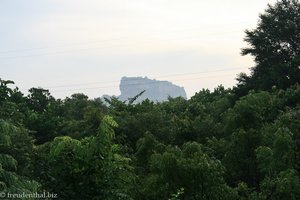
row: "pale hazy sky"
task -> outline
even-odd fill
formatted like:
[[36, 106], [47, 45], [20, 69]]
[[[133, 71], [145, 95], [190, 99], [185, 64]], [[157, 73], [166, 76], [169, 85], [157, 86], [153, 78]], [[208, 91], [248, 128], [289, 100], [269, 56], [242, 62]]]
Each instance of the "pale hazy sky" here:
[[63, 98], [77, 92], [82, 92], [92, 98], [102, 96], [103, 94], [116, 95], [120, 93], [118, 86], [121, 76], [145, 76], [162, 80], [167, 80], [184, 87], [189, 97], [203, 88], [213, 89], [222, 83], [225, 87], [232, 87], [235, 83], [235, 77], [240, 71], [248, 72], [248, 68], [254, 65], [251, 57], [242, 57], [239, 50], [247, 45], [243, 42], [245, 29], [255, 28], [259, 13], [263, 13], [268, 3], [273, 4], [274, 0], [172, 0], [4, 0], [0, 0], [0, 78], [13, 80], [20, 89], [24, 92], [31, 87], [47, 87], [55, 97]]

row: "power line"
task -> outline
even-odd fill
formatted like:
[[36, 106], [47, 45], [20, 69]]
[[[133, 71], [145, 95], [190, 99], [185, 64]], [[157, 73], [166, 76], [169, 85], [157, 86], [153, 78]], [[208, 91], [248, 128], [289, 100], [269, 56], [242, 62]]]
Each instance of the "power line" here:
[[[191, 39], [191, 37], [187, 37], [177, 39], [179, 38], [173, 39], [175, 38], [160, 40], [156, 40], [152, 39], [152, 41], [150, 40], [147, 41], [147, 39], [145, 42], [135, 41], [134, 45], [132, 44], [112, 44], [104, 46], [94, 47], [78, 49], [72, 49], [60, 51], [58, 51], [47, 53], [43, 53], [24, 55], [8, 56], [0, 57], [0, 59], [7, 59], [24, 58], [40, 56], [58, 55], [63, 54], [82, 51], [99, 49], [103, 49], [119, 47], [132, 47], [135, 45], [148, 44], [152, 44], [150, 45], [156, 44], [153, 42], [157, 42], [176, 41], [180, 41], [188, 39]], [[228, 32], [221, 32], [217, 34], [231, 33], [236, 32], [240, 32], [238, 31], [232, 31]], [[210, 35], [212, 35], [211, 33]]]
[[[87, 90], [96, 89], [111, 88], [119, 86], [117, 85], [111, 85], [109, 86], [101, 86], [97, 87], [81, 88], [70, 89], [62, 90], [51, 90], [51, 92], [66, 92], [70, 91]], [[176, 81], [187, 81], [196, 80], [204, 78], [208, 78], [223, 77], [230, 76], [233, 74], [229, 74], [227, 75], [221, 75], [209, 76], [205, 76], [194, 78], [184, 79], [180, 79], [172, 80], [173, 82]], [[123, 86], [129, 86], [143, 85], [158, 84], [162, 82], [163, 81], [160, 81], [156, 82], [151, 82], [145, 83], [143, 84], [139, 83], [123, 84]]]
[[[192, 73], [188, 73], [172, 74], [160, 76], [153, 76], [151, 77], [159, 78], [174, 77], [181, 76], [194, 75], [201, 74], [218, 72], [227, 71], [232, 71], [236, 70], [245, 69], [245, 67], [240, 67], [238, 68], [231, 68], [214, 70], [197, 72]], [[44, 86], [43, 88], [47, 89], [51, 89], [69, 87], [83, 86], [99, 84], [115, 83], [119, 83], [121, 81], [102, 81], [100, 82], [93, 82], [77, 84], [56, 85], [52, 86]], [[119, 85], [111, 85], [107, 86], [101, 86], [85, 88], [79, 88], [60, 90], [52, 90], [52, 92], [74, 91], [80, 90], [93, 89], [109, 88], [113, 87], [117, 87]], [[196, 80], [202, 78], [224, 77], [226, 77], [223, 75], [215, 75], [213, 76], [203, 76], [195, 78], [191, 78], [177, 79], [171, 81], [179, 81]], [[125, 84], [125, 86], [138, 85], [142, 85], [139, 83], [135, 84]], [[161, 82], [160, 81], [158, 82], [150, 82], [150, 84], [157, 83]], [[29, 89], [24, 89], [24, 88], [20, 90], [27, 90]], [[233, 74], [228, 74], [231, 75]]]
[[[247, 67], [240, 67], [236, 68], [232, 68], [220, 69], [214, 70], [204, 71], [189, 73], [168, 74], [166, 75], [151, 75], [151, 77], [160, 78], [174, 77], [179, 76], [194, 75], [199, 74], [212, 73], [216, 72], [231, 71], [244, 69]], [[114, 80], [116, 81], [101, 81], [93, 82], [83, 83], [73, 84], [59, 85], [45, 86], [42, 88], [44, 88], [50, 89], [55, 88], [71, 87], [78, 86], [92, 85], [99, 84], [116, 83], [117, 83], [121, 82], [118, 80]]]
[[[190, 29], [180, 29], [171, 31], [161, 32], [152, 33], [140, 35], [130, 36], [115, 38], [103, 40], [96, 40], [83, 42], [71, 43], [64, 45], [59, 45], [44, 47], [29, 48], [21, 49], [17, 49], [5, 51], [1, 51], [0, 54], [4, 54], [16, 52], [22, 52], [38, 50], [49, 49], [62, 48], [66, 47], [79, 46], [90, 44], [101, 43], [105, 42], [116, 41], [130, 38], [134, 38], [135, 39], [139, 37], [154, 36], [158, 36], [163, 34], [176, 33], [184, 32], [189, 31], [203, 31], [203, 28], [196, 29], [192, 28]], [[239, 21], [241, 22], [237, 22], [228, 24], [219, 25], [218, 27], [222, 26], [226, 26], [227, 27], [232, 25], [244, 23], [250, 21]], [[204, 31], [204, 32], [210, 34], [211, 32], [205, 32], [205, 30], [207, 30], [207, 26]], [[212, 32], [214, 33], [223, 33], [221, 32]]]

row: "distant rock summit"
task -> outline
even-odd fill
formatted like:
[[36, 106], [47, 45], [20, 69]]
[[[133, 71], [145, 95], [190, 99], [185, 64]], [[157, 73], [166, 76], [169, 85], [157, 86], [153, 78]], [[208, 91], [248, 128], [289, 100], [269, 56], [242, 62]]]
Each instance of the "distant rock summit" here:
[[187, 97], [184, 88], [173, 84], [171, 82], [165, 81], [161, 81], [149, 79], [146, 77], [122, 77], [120, 84], [120, 88], [121, 94], [119, 97], [120, 100], [124, 101], [134, 97], [139, 94], [142, 93], [136, 100], [135, 102], [141, 102], [146, 99], [148, 99], [155, 102], [160, 102], [168, 100], [168, 97], [182, 97], [186, 99]]

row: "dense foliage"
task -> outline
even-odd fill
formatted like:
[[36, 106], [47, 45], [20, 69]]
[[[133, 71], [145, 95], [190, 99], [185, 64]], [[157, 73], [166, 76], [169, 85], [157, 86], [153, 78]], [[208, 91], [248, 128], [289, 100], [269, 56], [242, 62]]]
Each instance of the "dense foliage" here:
[[29, 89], [29, 95], [25, 96], [14, 86], [12, 81], [0, 80], [0, 191], [7, 193], [40, 193], [44, 191], [56, 193], [59, 199], [95, 200], [100, 199], [139, 199], [144, 200], [169, 199], [200, 200], [204, 199], [217, 200], [222, 199], [235, 200], [300, 199], [300, 88], [299, 84], [300, 26], [300, 3], [294, 0], [282, 0], [273, 6], [269, 6], [265, 14], [261, 14], [258, 26], [255, 30], [246, 32], [246, 39], [251, 45], [242, 52], [255, 56], [256, 66], [252, 68], [252, 75], [241, 74], [238, 78], [240, 82], [231, 90], [220, 86], [211, 91], [203, 89], [187, 100], [180, 98], [172, 98], [162, 103], [156, 103], [146, 100], [135, 105], [134, 101], [138, 96], [134, 97], [127, 104], [115, 98], [105, 101], [98, 99], [89, 99], [85, 94], [75, 94], [62, 100], [53, 98], [47, 89], [35, 88]]
[[239, 77], [239, 85], [245, 87], [240, 87], [240, 89], [244, 88], [249, 89], [259, 89], [268, 90], [275, 86], [278, 88], [285, 89], [290, 85], [299, 82], [300, 78], [299, 66], [300, 62], [300, 5], [298, 0], [281, 0], [273, 6], [269, 5], [264, 14], [261, 13], [257, 28], [253, 30], [247, 30], [245, 40], [250, 45], [242, 50], [242, 55], [253, 55], [256, 63], [256, 66], [252, 68], [252, 72], [250, 76], [248, 76], [242, 73]]

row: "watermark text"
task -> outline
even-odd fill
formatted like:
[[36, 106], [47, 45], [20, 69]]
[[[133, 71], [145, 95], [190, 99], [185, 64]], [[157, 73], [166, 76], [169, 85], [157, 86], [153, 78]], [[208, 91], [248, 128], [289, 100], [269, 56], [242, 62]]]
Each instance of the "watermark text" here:
[[32, 199], [54, 199], [58, 198], [58, 195], [55, 193], [48, 192], [38, 193], [39, 192], [31, 193], [24, 193], [26, 192], [20, 193], [16, 193], [4, 192], [0, 192], [0, 199], [27, 199], [25, 198]]

